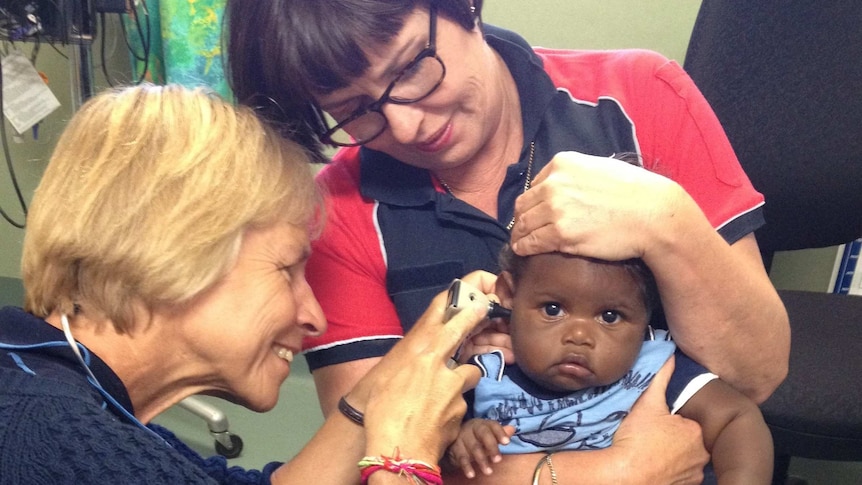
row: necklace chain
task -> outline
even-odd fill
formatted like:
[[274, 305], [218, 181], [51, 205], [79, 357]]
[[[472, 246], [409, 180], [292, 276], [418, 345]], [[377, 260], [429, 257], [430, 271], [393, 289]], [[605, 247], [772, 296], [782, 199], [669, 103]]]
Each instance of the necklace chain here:
[[[523, 193], [531, 188], [532, 178], [532, 168], [534, 159], [535, 147], [535, 139], [530, 144], [530, 150], [526, 174], [526, 178], [523, 189]], [[452, 189], [443, 179], [438, 177], [438, 179], [441, 185], [449, 194], [454, 196]], [[505, 228], [510, 231], [513, 227], [515, 222], [515, 218], [514, 214], [511, 220]]]

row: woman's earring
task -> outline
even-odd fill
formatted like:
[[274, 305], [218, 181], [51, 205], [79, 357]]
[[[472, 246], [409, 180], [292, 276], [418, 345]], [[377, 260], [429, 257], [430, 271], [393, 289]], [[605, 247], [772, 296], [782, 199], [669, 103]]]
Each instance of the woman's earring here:
[[[472, 18], [475, 24], [479, 27], [480, 31], [482, 30], [482, 24], [480, 14], [475, 4], [471, 4], [469, 9]], [[479, 4], [481, 8], [481, 1], [479, 0]]]

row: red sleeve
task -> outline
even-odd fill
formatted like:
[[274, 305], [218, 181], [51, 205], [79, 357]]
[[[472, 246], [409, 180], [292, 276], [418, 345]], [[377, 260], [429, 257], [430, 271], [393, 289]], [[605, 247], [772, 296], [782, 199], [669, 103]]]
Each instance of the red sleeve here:
[[741, 166], [719, 121], [706, 100], [690, 78], [675, 61], [665, 61], [655, 72], [655, 78], [659, 80], [646, 96], [655, 102], [647, 109], [633, 110], [631, 114], [637, 126], [662, 127], [638, 134], [645, 160], [653, 164], [651, 169], [676, 181], [683, 186], [703, 210], [714, 227], [719, 228], [763, 204], [764, 196], [755, 190]]
[[545, 60], [545, 66], [555, 83], [566, 86], [575, 98], [597, 103], [599, 97], [616, 101], [633, 123], [636, 139], [646, 167], [679, 183], [692, 197], [701, 208], [712, 225], [718, 229], [763, 205], [763, 196], [755, 190], [741, 166], [715, 114], [692, 80], [677, 63], [657, 53], [643, 50], [593, 51], [569, 51], [539, 50]]
[[363, 338], [383, 336], [401, 336], [403, 332], [393, 304], [389, 298], [386, 286], [386, 267], [378, 231], [375, 222], [375, 201], [362, 198], [359, 192], [359, 172], [358, 149], [342, 152], [318, 174], [317, 180], [323, 191], [326, 205], [325, 225], [321, 236], [312, 243], [312, 253], [307, 265], [307, 279], [320, 303], [329, 326], [322, 337], [306, 339], [303, 346], [308, 354], [337, 346], [340, 354], [349, 356], [349, 346]]

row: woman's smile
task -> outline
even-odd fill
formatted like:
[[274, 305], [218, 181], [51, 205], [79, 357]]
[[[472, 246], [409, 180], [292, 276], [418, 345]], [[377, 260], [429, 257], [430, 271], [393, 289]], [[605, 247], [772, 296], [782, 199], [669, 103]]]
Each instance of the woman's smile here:
[[452, 139], [452, 134], [453, 132], [451, 123], [449, 123], [439, 132], [430, 139], [422, 143], [417, 144], [416, 148], [422, 152], [431, 153], [439, 151], [446, 147]]

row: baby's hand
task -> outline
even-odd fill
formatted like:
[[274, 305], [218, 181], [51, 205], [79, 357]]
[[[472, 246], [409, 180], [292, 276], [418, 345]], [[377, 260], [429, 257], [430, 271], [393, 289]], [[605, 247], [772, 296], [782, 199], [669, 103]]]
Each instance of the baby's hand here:
[[492, 475], [491, 463], [498, 463], [502, 458], [498, 446], [509, 444], [510, 436], [514, 434], [515, 428], [511, 426], [504, 426], [495, 421], [483, 419], [471, 419], [463, 424], [458, 437], [450, 447], [447, 456], [453, 466], [461, 468], [467, 478], [473, 478], [477, 475], [472, 465], [474, 461], [484, 475]]

